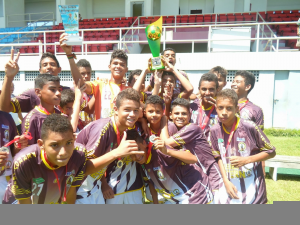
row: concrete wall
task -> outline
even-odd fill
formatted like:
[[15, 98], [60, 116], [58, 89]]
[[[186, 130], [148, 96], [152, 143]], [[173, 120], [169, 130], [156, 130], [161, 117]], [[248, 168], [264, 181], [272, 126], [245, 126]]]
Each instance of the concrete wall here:
[[94, 0], [93, 3], [93, 12], [94, 18], [113, 17], [124, 17], [125, 15], [125, 1], [123, 0], [108, 0], [110, 1], [102, 0]]
[[244, 12], [244, 0], [235, 0], [234, 12]]
[[267, 10], [299, 10], [300, 8], [300, 1], [298, 0], [268, 0], [267, 5]]
[[251, 6], [251, 10], [252, 12], [263, 11], [267, 11], [267, 5], [268, 1], [271, 1], [269, 0], [250, 0]]
[[300, 121], [299, 117], [300, 103], [300, 98], [298, 97], [300, 93], [299, 89], [300, 79], [300, 71], [289, 71], [289, 78], [288, 82], [289, 86], [289, 92], [288, 94], [289, 98], [288, 105], [286, 110], [288, 111], [287, 122], [287, 127], [291, 128], [292, 129], [300, 129]]
[[153, 0], [153, 15], [161, 15], [161, 0]]
[[[6, 15], [24, 14], [25, 12], [25, 4], [24, 0], [17, 0], [9, 1], [5, 0], [5, 15], [8, 16]], [[10, 16], [8, 22], [11, 21], [20, 21], [22, 22], [18, 22], [8, 23], [8, 25], [10, 27], [21, 27], [26, 26], [26, 23], [24, 21], [24, 15], [20, 16], [17, 16], [11, 17]]]
[[[31, 19], [33, 20], [37, 20], [45, 16], [44, 12], [50, 12], [54, 13], [54, 18], [56, 18], [56, 1], [54, 0], [25, 0], [25, 13], [40, 13], [42, 14], [32, 15], [31, 14]], [[48, 19], [50, 18], [50, 16], [44, 18]]]
[[235, 0], [214, 0], [214, 12], [217, 13], [230, 13], [234, 12], [235, 6]]
[[180, 3], [179, 5], [179, 0], [161, 0], [161, 15], [175, 15], [179, 14], [179, 9]]
[[202, 9], [202, 13], [206, 13], [204, 12], [206, 9], [206, 1], [209, 1], [207, 0], [180, 0], [180, 14], [184, 15], [185, 14], [190, 14], [190, 12], [191, 10]]

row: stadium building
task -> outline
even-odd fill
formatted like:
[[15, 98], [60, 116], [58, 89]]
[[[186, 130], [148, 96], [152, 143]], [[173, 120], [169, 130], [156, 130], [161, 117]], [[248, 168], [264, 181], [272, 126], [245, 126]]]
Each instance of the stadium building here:
[[41, 54], [47, 51], [56, 54], [62, 68], [60, 76], [63, 85], [72, 86], [72, 78], [67, 58], [59, 46], [59, 37], [63, 30], [58, 5], [78, 4], [82, 20], [79, 24], [80, 34], [84, 40], [82, 46], [73, 46], [73, 50], [76, 54], [78, 60], [84, 58], [90, 61], [93, 71], [92, 79], [111, 76], [108, 67], [111, 52], [115, 49], [124, 49], [129, 55], [129, 70], [144, 69], [151, 54], [144, 31], [146, 26], [163, 16], [163, 35], [161, 45], [161, 51], [170, 46], [177, 51], [177, 62], [176, 67], [187, 72], [196, 94], [201, 75], [215, 66], [222, 66], [228, 70], [227, 85], [229, 89], [236, 70], [249, 70], [257, 77], [255, 87], [249, 96], [250, 100], [263, 109], [266, 128], [275, 127], [281, 128], [300, 129], [300, 120], [297, 113], [300, 108], [300, 55], [299, 50], [296, 46], [297, 38], [297, 22], [300, 17], [300, 0], [294, 0], [135, 0], [9, 0], [0, 0], [0, 86], [4, 78], [4, 65], [8, 61], [11, 47], [22, 53], [19, 62], [20, 72], [15, 79], [15, 94], [19, 94], [35, 85], [33, 81], [39, 72], [39, 62]]

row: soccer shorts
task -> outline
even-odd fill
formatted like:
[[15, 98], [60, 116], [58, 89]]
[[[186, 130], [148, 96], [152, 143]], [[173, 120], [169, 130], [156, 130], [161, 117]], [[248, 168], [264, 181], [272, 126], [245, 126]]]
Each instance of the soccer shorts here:
[[95, 185], [91, 191], [88, 191], [84, 190], [84, 186], [81, 186], [77, 192], [77, 198], [75, 202], [75, 204], [105, 204], [105, 202], [101, 189], [101, 181], [99, 180], [97, 180], [97, 184]]
[[106, 199], [106, 204], [142, 204], [144, 203], [143, 194], [142, 188], [137, 190], [127, 192], [120, 194], [115, 195], [114, 198], [110, 199]]
[[[153, 201], [149, 186], [147, 185], [145, 188], [145, 196], [147, 200], [153, 203]], [[164, 204], [167, 200], [159, 193], [157, 193], [157, 197], [158, 197], [159, 204]]]
[[7, 181], [6, 176], [2, 175], [1, 177], [0, 175], [0, 199], [1, 197], [0, 202], [1, 205], [2, 203], [2, 202], [7, 186], [8, 182]]

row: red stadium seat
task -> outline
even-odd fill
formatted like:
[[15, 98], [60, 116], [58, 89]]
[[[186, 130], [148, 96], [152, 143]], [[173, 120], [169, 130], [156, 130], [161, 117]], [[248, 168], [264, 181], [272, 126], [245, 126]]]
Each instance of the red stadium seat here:
[[231, 15], [227, 17], [228, 19], [228, 21], [235, 21], [236, 20], [234, 15]]
[[237, 17], [236, 15], [236, 21], [244, 21], [244, 17], [242, 15], [238, 15]]
[[81, 52], [83, 52], [81, 50], [81, 46], [74, 46], [72, 47], [73, 51], [74, 52], [78, 52], [76, 53]]

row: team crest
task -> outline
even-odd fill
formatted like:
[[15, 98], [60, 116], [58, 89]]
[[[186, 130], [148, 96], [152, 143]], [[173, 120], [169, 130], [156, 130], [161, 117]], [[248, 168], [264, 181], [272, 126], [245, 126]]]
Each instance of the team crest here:
[[8, 129], [4, 131], [4, 137], [3, 141], [5, 142], [9, 142], [9, 130]]
[[244, 154], [246, 151], [246, 144], [243, 142], [239, 142], [238, 145], [238, 151], [242, 154]]
[[6, 168], [6, 169], [10, 169], [12, 165], [12, 162], [11, 161], [7, 161]]
[[163, 174], [161, 170], [157, 170], [157, 175], [160, 181], [162, 181], [166, 180], [166, 179]]
[[247, 120], [249, 120], [250, 119], [249, 115], [249, 111], [245, 109], [241, 112], [240, 117], [241, 118]]

